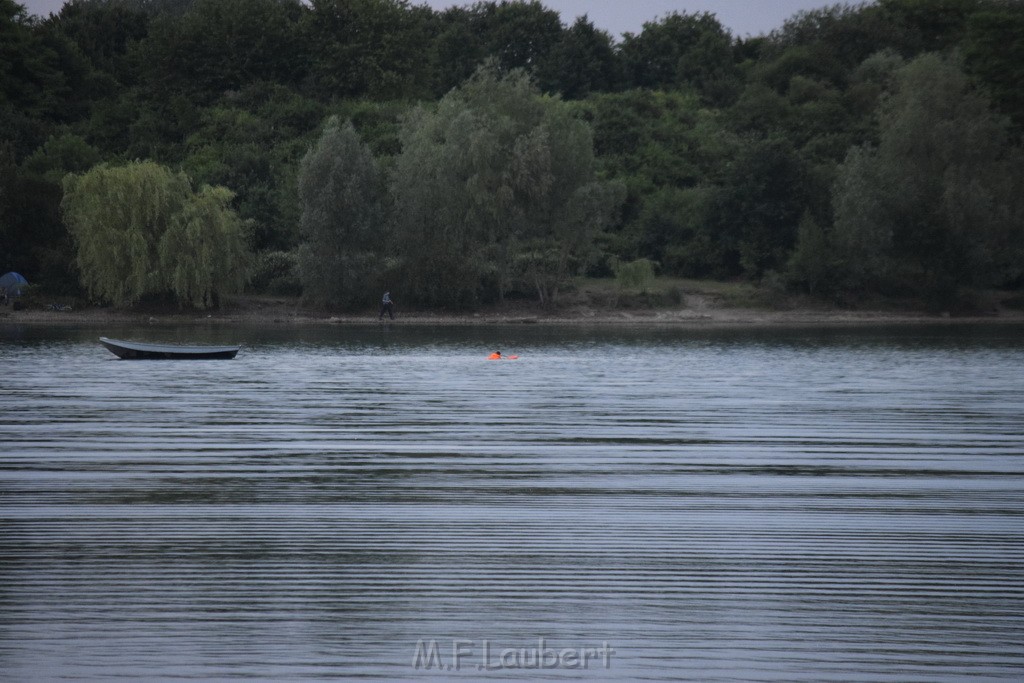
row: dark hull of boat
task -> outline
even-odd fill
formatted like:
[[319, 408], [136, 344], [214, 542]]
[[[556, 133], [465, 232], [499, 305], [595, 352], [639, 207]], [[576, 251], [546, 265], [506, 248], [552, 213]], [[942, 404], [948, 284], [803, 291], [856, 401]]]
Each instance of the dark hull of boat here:
[[101, 336], [100, 343], [121, 359], [130, 360], [198, 360], [233, 359], [241, 347], [235, 346], [199, 347], [153, 344], [110, 339]]

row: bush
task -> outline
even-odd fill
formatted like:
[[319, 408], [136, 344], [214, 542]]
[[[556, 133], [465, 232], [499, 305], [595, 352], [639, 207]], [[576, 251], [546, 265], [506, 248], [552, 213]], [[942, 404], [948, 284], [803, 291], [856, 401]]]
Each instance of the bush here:
[[642, 293], [646, 293], [655, 276], [653, 263], [644, 257], [630, 262], [615, 264], [614, 269], [616, 282], [621, 290], [634, 290]]
[[297, 254], [293, 251], [268, 251], [260, 254], [255, 260], [250, 279], [250, 287], [253, 292], [263, 294], [297, 296], [302, 293], [302, 286], [299, 279]]

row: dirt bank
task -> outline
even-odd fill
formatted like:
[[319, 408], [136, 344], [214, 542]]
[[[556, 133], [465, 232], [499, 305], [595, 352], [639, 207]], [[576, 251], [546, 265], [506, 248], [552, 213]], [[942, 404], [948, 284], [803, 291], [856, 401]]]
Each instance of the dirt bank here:
[[[813, 326], [876, 324], [925, 324], [1024, 323], [1024, 311], [998, 306], [989, 307], [984, 313], [955, 314], [943, 313], [933, 314], [899, 309], [851, 310], [807, 305], [795, 306], [791, 303], [779, 308], [757, 308], [732, 305], [713, 293], [691, 292], [680, 295], [676, 304], [642, 305], [628, 301], [611, 303], [583, 297], [547, 309], [530, 302], [512, 302], [467, 313], [397, 309], [396, 324], [433, 325], [537, 324], [546, 325], [655, 325], [693, 327], [716, 325], [783, 326], [805, 325]], [[55, 310], [39, 305], [30, 305], [16, 311], [9, 307], [0, 308], [0, 323], [104, 325], [110, 323], [165, 324], [312, 325], [377, 325], [375, 309], [353, 314], [304, 307], [295, 299], [247, 296], [230, 299], [222, 309], [210, 312], [180, 311], [175, 309], [143, 308], [122, 310], [96, 307]]]

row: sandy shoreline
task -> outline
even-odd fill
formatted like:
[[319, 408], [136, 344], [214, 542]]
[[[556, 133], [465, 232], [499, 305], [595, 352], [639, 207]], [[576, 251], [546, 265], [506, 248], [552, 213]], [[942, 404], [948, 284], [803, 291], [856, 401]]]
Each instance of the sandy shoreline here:
[[[435, 326], [527, 324], [584, 326], [629, 325], [687, 327], [723, 326], [798, 326], [1020, 324], [1024, 323], [1024, 311], [1001, 309], [986, 315], [940, 315], [909, 311], [813, 309], [769, 310], [706, 306], [645, 309], [602, 309], [586, 307], [543, 309], [533, 306], [507, 307], [471, 313], [399, 312], [393, 324]], [[233, 305], [224, 310], [206, 313], [126, 310], [105, 308], [59, 311], [26, 308], [22, 310], [0, 309], [0, 325], [15, 324], [97, 326], [108, 324], [193, 325], [198, 324], [298, 326], [319, 325], [379, 325], [375, 312], [356, 314], [342, 314], [305, 309], [284, 301], [259, 301]]]

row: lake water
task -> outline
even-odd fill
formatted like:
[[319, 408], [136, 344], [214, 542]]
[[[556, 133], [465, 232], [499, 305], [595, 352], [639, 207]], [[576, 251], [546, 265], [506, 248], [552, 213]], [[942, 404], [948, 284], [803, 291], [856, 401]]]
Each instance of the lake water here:
[[[1020, 680], [1024, 675], [1024, 328], [1006, 326], [756, 330], [572, 329], [539, 327], [422, 328], [397, 325], [379, 328], [0, 328], [0, 679], [14, 681], [70, 679], [695, 680]], [[144, 340], [246, 344], [234, 361], [120, 362], [95, 341], [100, 334]], [[494, 349], [521, 356], [516, 361], [486, 362]]]

